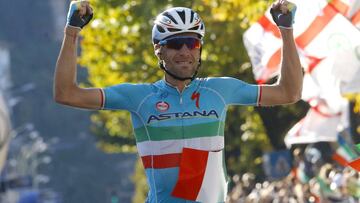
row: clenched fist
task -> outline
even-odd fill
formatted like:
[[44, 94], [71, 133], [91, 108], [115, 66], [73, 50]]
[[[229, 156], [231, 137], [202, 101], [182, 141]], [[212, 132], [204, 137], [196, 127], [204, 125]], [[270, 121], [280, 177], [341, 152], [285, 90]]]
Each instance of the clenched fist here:
[[67, 23], [65, 24], [75, 27], [82, 28], [89, 23], [93, 16], [93, 11], [88, 1], [82, 0], [78, 0], [76, 1], [72, 1], [70, 4], [69, 10], [67, 16]]
[[296, 8], [297, 8], [295, 4], [287, 1], [285, 0], [278, 0], [277, 2], [273, 4], [271, 10], [270, 8], [270, 12], [274, 21], [277, 25], [278, 27], [282, 28], [291, 29], [294, 22], [295, 12], [296, 14]]

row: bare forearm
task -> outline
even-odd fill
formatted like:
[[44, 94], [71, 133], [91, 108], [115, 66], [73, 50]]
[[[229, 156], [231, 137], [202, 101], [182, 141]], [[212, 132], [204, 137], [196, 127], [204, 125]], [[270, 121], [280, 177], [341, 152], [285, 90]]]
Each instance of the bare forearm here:
[[296, 101], [300, 99], [301, 95], [302, 87], [302, 83], [303, 77], [302, 70], [298, 54], [296, 48], [293, 36], [293, 29], [280, 29], [282, 36], [283, 42], [281, 76], [279, 83], [280, 86], [284, 89], [284, 93], [292, 100]]
[[78, 36], [79, 30], [76, 28], [66, 27], [64, 31], [64, 38], [62, 46], [56, 66], [55, 74], [54, 89], [54, 95], [55, 99], [61, 99], [61, 97], [66, 97], [70, 92], [72, 88], [77, 87], [76, 77], [77, 55], [77, 46]]

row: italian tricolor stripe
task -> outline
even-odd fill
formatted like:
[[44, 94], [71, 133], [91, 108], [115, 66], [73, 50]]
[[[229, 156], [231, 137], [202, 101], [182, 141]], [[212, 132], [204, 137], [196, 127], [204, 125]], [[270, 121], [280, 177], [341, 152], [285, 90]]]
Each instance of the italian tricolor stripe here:
[[227, 184], [224, 172], [223, 165], [223, 151], [212, 152], [206, 151], [187, 148], [184, 148], [180, 164], [179, 178], [172, 193], [173, 196], [180, 198], [189, 200], [209, 203], [224, 202], [226, 197], [223, 195], [227, 193]]
[[219, 132], [221, 136], [223, 136], [224, 130], [224, 122], [215, 121], [217, 122], [204, 123], [202, 124], [197, 124], [184, 127], [182, 126], [178, 126], [158, 127], [148, 126], [135, 129], [135, 135], [137, 142], [152, 141], [174, 140], [192, 138], [200, 137], [217, 136]]
[[181, 153], [176, 153], [178, 154], [172, 154], [158, 155], [150, 156], [152, 155], [141, 157], [145, 169], [149, 168], [153, 168], [158, 169], [164, 168], [179, 167], [181, 157]]
[[153, 141], [145, 141], [137, 144], [138, 151], [140, 156], [155, 155], [161, 155], [168, 154], [181, 153], [184, 147], [202, 150], [212, 151], [222, 149], [224, 148], [224, 136], [213, 136], [209, 137], [205, 137], [177, 140]]

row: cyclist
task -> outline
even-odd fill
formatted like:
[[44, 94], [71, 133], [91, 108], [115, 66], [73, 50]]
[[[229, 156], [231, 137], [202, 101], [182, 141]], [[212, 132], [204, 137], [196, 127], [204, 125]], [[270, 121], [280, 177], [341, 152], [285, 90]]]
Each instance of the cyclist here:
[[302, 72], [299, 59], [294, 42], [292, 27], [295, 10], [294, 5], [282, 0], [272, 5], [271, 13], [281, 32], [283, 44], [281, 77], [275, 85], [252, 85], [237, 79], [228, 77], [208, 78], [197, 78], [196, 76], [201, 64], [201, 55], [205, 26], [199, 15], [191, 9], [182, 7], [171, 8], [159, 14], [155, 20], [152, 32], [152, 37], [155, 53], [159, 61], [160, 68], [164, 71], [164, 79], [148, 84], [132, 84], [126, 83], [104, 88], [80, 88], [76, 81], [76, 64], [78, 35], [81, 30], [92, 18], [92, 9], [87, 1], [75, 1], [71, 2], [64, 34], [64, 39], [57, 63], [54, 86], [54, 99], [59, 103], [76, 107], [91, 109], [124, 110], [130, 111], [138, 152], [143, 162], [148, 182], [150, 188], [147, 201], [152, 203], [169, 202], [173, 203], [192, 202], [225, 202], [227, 190], [226, 171], [223, 163], [224, 143], [224, 125], [227, 107], [231, 105], [249, 105], [268, 106], [293, 103], [300, 99], [302, 83]]

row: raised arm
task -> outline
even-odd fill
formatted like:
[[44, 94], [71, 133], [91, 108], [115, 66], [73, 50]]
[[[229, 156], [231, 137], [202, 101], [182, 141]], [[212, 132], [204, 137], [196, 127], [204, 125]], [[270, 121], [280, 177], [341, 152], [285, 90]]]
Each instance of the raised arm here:
[[64, 37], [62, 45], [56, 66], [54, 81], [54, 100], [59, 103], [66, 105], [89, 109], [97, 109], [101, 108], [103, 99], [102, 90], [98, 88], [80, 88], [77, 83], [77, 46], [79, 33], [84, 26], [92, 19], [92, 9], [87, 1], [73, 1], [70, 5], [67, 22], [64, 32]]
[[282, 56], [281, 73], [279, 79], [277, 83], [273, 85], [262, 85], [262, 91], [260, 105], [265, 106], [269, 106], [283, 104], [288, 104], [297, 102], [301, 97], [303, 77], [302, 69], [294, 40], [292, 27], [293, 19], [296, 9], [295, 4], [288, 5], [288, 1], [280, 1], [273, 5], [273, 8], [271, 12], [274, 19], [280, 30], [282, 39]]

